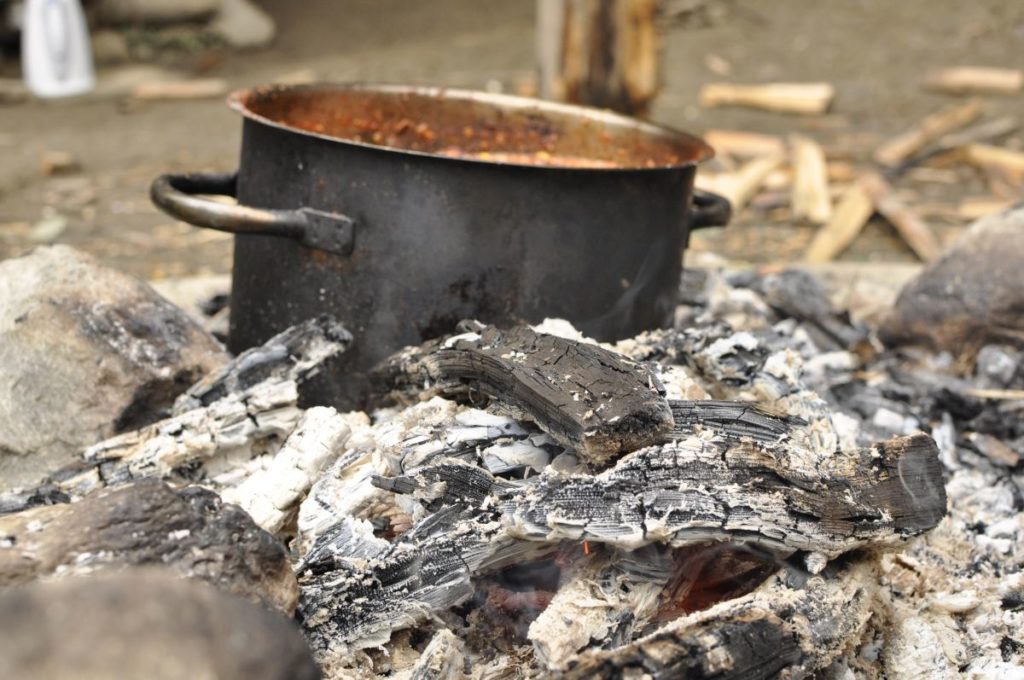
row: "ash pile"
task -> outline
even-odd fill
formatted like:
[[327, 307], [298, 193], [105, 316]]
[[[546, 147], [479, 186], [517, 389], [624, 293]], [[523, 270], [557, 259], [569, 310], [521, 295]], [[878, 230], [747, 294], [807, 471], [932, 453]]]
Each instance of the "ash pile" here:
[[[141, 289], [49, 292], [49, 301], [84, 295], [121, 295], [85, 306], [26, 300], [0, 332], [16, 340], [47, 309], [70, 325], [46, 351], [70, 353], [82, 327], [91, 351], [103, 351], [103, 375], [76, 376], [69, 362], [56, 384], [31, 387], [65, 406], [30, 422], [11, 406], [14, 380], [4, 377], [0, 419], [9, 418], [0, 464], [13, 475], [24, 460], [47, 468], [45, 479], [0, 494], [0, 669], [26, 677], [119, 677], [128, 668], [145, 668], [150, 677], [194, 677], [215, 668], [218, 677], [431, 678], [637, 677], [804, 678], [1024, 677], [1024, 421], [1023, 210], [982, 220], [948, 255], [905, 286], [883, 317], [859, 315], [874, 301], [834, 298], [807, 272], [687, 271], [675, 327], [612, 344], [593, 343], [563, 321], [501, 330], [468, 320], [444, 338], [393, 355], [375, 372], [382, 406], [367, 414], [301, 404], [302, 385], [354, 341], [338, 320], [313, 319], [234, 359], [223, 355], [183, 313]], [[97, 265], [59, 247], [0, 265], [0, 288], [32, 268]], [[155, 305], [177, 325], [171, 335], [131, 321]], [[46, 437], [71, 421], [93, 427], [60, 449]], [[144, 665], [163, 655], [174, 660], [163, 676]], [[117, 383], [118, 400], [94, 387]], [[103, 625], [71, 626], [87, 616]]]

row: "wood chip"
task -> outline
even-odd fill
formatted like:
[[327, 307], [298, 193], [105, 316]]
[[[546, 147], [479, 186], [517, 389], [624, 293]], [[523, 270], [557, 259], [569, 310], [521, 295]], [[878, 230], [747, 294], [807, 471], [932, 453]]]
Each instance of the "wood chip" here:
[[901, 237], [920, 259], [925, 262], [930, 262], [938, 258], [941, 252], [941, 248], [937, 239], [930, 227], [908, 206], [893, 192], [892, 188], [879, 173], [869, 172], [862, 176], [861, 183], [874, 203], [875, 210], [894, 226]]
[[826, 223], [833, 212], [829, 192], [827, 167], [824, 153], [820, 145], [811, 138], [800, 135], [793, 135], [790, 139], [794, 172], [792, 187], [792, 206], [794, 218], [803, 218], [814, 224]]
[[704, 136], [705, 141], [713, 147], [715, 151], [737, 157], [746, 158], [777, 154], [785, 152], [785, 146], [781, 138], [777, 136], [743, 131], [717, 129], [707, 130]]
[[890, 167], [898, 166], [929, 144], [950, 133], [969, 124], [978, 118], [982, 112], [982, 103], [973, 99], [931, 114], [909, 130], [885, 142], [876, 149], [874, 156], [875, 161], [882, 165]]
[[700, 105], [709, 108], [723, 106], [739, 106], [786, 113], [809, 114], [820, 114], [826, 112], [835, 96], [835, 89], [830, 83], [818, 82], [816, 83], [773, 83], [757, 85], [740, 85], [728, 83], [710, 83], [703, 86], [700, 92]]
[[982, 67], [955, 67], [935, 71], [929, 74], [925, 81], [925, 87], [930, 90], [953, 94], [979, 93], [1012, 95], [1021, 91], [1024, 86], [1024, 71], [1017, 69]]
[[211, 78], [207, 79], [145, 83], [135, 86], [132, 91], [132, 98], [145, 101], [162, 100], [210, 98], [222, 96], [228, 91], [228, 83], [222, 79]]
[[873, 202], [861, 182], [856, 182], [843, 194], [835, 208], [829, 221], [818, 230], [806, 252], [804, 259], [809, 262], [826, 262], [832, 260], [852, 243], [870, 218], [874, 210]]

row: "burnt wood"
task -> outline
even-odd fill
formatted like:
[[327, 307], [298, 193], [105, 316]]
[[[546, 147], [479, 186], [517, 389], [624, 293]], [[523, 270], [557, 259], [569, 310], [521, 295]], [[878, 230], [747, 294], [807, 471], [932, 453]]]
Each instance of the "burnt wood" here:
[[485, 395], [517, 414], [527, 417], [558, 441], [576, 450], [582, 459], [595, 466], [605, 466], [620, 455], [661, 441], [673, 428], [672, 412], [655, 375], [644, 365], [595, 345], [541, 333], [524, 326], [505, 331], [473, 323], [462, 326], [470, 332], [403, 351], [389, 359], [377, 371], [385, 386], [419, 397], [425, 388], [451, 396]]

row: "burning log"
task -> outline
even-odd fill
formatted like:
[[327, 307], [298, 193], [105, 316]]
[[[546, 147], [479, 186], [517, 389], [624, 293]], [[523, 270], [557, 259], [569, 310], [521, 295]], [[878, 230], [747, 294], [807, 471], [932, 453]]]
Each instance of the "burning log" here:
[[540, 333], [522, 326], [506, 331], [475, 324], [473, 331], [402, 352], [388, 360], [379, 372], [390, 387], [418, 395], [425, 385], [448, 395], [478, 393], [494, 399], [514, 413], [524, 415], [559, 442], [577, 451], [581, 458], [596, 466], [606, 465], [622, 454], [655, 443], [673, 427], [672, 415], [656, 377], [647, 368], [620, 355], [594, 345]]
[[801, 550], [833, 557], [866, 544], [891, 544], [935, 526], [945, 513], [945, 496], [935, 443], [926, 435], [894, 439], [866, 450], [837, 453], [824, 459], [810, 454], [788, 436], [776, 446], [759, 446], [746, 442], [732, 444], [710, 437], [693, 437], [632, 453], [601, 475], [541, 475], [530, 485], [497, 491], [497, 502], [511, 536], [536, 541], [570, 540], [603, 543], [632, 550], [656, 542], [680, 547], [710, 540], [734, 540], [784, 554]]

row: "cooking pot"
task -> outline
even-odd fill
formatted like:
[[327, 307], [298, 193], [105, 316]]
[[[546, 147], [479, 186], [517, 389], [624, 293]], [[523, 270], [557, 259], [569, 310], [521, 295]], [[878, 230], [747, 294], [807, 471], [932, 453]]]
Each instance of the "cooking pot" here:
[[[367, 370], [394, 351], [452, 331], [459, 320], [470, 317], [501, 326], [561, 317], [598, 340], [616, 340], [672, 323], [684, 251], [691, 230], [727, 223], [730, 205], [724, 198], [692, 190], [697, 164], [713, 156], [712, 148], [693, 136], [605, 111], [511, 96], [429, 87], [351, 85], [245, 89], [228, 97], [230, 106], [245, 116], [238, 173], [163, 175], [152, 184], [152, 201], [170, 215], [198, 226], [236, 233], [228, 349], [242, 351], [305, 319], [325, 312], [336, 316], [356, 337], [351, 349], [304, 394], [306, 402], [361, 408], [368, 393]], [[204, 195], [234, 196], [235, 204]]]

